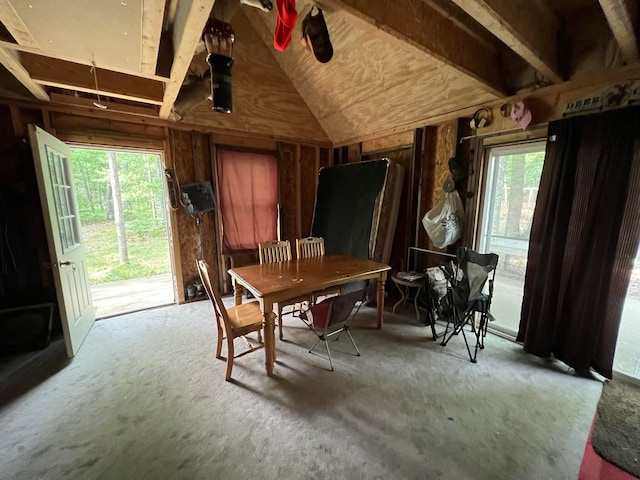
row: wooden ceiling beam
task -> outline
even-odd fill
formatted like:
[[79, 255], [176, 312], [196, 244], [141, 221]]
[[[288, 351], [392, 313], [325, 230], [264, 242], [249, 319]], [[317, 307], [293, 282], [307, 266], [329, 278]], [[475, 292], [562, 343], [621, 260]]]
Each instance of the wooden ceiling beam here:
[[[107, 106], [109, 111], [153, 118], [157, 118], [159, 106], [145, 106], [124, 104], [102, 99], [101, 103]], [[95, 106], [94, 99], [86, 98], [70, 95], [53, 92], [50, 95], [52, 105], [53, 104], [70, 105], [75, 107], [91, 109], [93, 111], [100, 110]]]
[[422, 0], [407, 0], [400, 2], [396, 0], [380, 0], [373, 2], [366, 0], [321, 0], [317, 4], [326, 4], [333, 9], [341, 9], [353, 16], [411, 45], [440, 62], [450, 66], [472, 79], [484, 90], [502, 98], [507, 94], [505, 84], [500, 71], [497, 51], [485, 44], [476, 41], [469, 32], [461, 28], [453, 21]]
[[160, 118], [168, 119], [171, 114], [171, 110], [186, 76], [197, 46], [200, 40], [206, 23], [216, 0], [184, 0], [177, 3], [172, 35], [174, 50], [174, 57], [169, 80], [166, 86], [159, 114]]
[[18, 52], [6, 49], [0, 47], [0, 63], [24, 86], [38, 99], [42, 101], [49, 101], [50, 99], [45, 89], [39, 84], [32, 79], [29, 73], [20, 62], [19, 56]]
[[[65, 89], [74, 90], [91, 93], [96, 93], [96, 87], [94, 77], [89, 66], [84, 65], [22, 52], [22, 64], [33, 80], [42, 85], [47, 85]], [[163, 83], [157, 81], [98, 68], [97, 73], [99, 90], [102, 95], [144, 103], [161, 105], [163, 96]]]
[[[55, 55], [54, 53], [40, 50], [36, 48], [18, 45], [14, 43], [10, 43], [6, 41], [0, 40], [0, 48], [21, 52], [29, 53], [47, 58], [56, 59], [91, 67], [91, 60], [74, 58], [61, 55]], [[142, 78], [145, 78], [161, 82], [166, 82], [168, 79], [168, 75], [162, 75], [159, 71], [154, 74], [148, 74], [141, 72], [132, 72], [127, 69], [109, 66], [109, 70]], [[159, 57], [162, 57], [162, 52], [160, 49]]]
[[558, 59], [557, 41], [559, 29], [559, 22], [556, 16], [545, 4], [538, 0], [526, 2], [526, 8], [523, 3], [510, 0], [452, 0], [457, 5], [520, 56], [553, 83], [562, 83], [564, 79], [560, 71]]
[[26, 26], [9, 0], [0, 0], [0, 20], [11, 34], [17, 43], [20, 45], [36, 48], [40, 47]]
[[611, 30], [618, 44], [624, 59], [627, 63], [632, 63], [638, 61], [639, 57], [638, 38], [638, 27], [639, 7], [638, 0], [599, 0], [600, 5], [606, 17]]
[[158, 59], [165, 7], [165, 0], [143, 0], [142, 23], [142, 35], [141, 68], [143, 73], [152, 75], [156, 73], [156, 68]]

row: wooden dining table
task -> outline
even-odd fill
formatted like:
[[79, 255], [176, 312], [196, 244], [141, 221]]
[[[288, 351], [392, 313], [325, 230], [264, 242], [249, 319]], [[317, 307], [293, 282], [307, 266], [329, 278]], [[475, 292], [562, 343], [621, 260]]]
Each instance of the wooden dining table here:
[[384, 284], [391, 266], [369, 260], [343, 255], [327, 255], [321, 256], [232, 268], [228, 272], [233, 280], [235, 304], [240, 305], [245, 288], [259, 301], [264, 320], [265, 365], [268, 376], [273, 375], [275, 356], [275, 323], [276, 315], [273, 310], [274, 304], [323, 290], [327, 288], [342, 285], [356, 281], [373, 279], [377, 279], [377, 328], [382, 328], [384, 303]]

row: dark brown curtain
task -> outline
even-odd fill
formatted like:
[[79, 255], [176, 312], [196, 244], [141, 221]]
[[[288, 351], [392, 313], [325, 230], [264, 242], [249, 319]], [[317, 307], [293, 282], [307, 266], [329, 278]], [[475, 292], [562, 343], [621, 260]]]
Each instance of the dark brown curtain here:
[[631, 108], [594, 115], [577, 117], [554, 122], [550, 125], [545, 160], [532, 227], [518, 340], [527, 352], [543, 357], [554, 356], [573, 368], [580, 374], [586, 374], [591, 368], [610, 379], [612, 375], [613, 361], [620, 319], [640, 234], [640, 108]]
[[277, 239], [278, 211], [278, 190], [277, 159], [274, 155], [228, 150], [217, 148], [217, 171], [220, 200], [220, 212], [222, 223], [223, 253], [227, 254], [255, 249], [258, 247], [258, 243]]

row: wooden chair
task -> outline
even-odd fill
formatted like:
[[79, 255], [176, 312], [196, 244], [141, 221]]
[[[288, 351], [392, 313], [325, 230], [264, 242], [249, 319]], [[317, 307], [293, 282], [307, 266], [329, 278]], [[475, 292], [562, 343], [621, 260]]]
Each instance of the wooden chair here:
[[[230, 381], [234, 359], [264, 347], [261, 334], [263, 323], [263, 315], [258, 301], [254, 301], [229, 308], [225, 307], [218, 292], [213, 286], [209, 273], [209, 265], [203, 260], [197, 260], [199, 274], [206, 291], [213, 305], [216, 319], [218, 336], [217, 341], [216, 358], [222, 359], [221, 353], [223, 337], [227, 339], [227, 366], [225, 380]], [[258, 332], [258, 340], [261, 344], [254, 347], [245, 339], [250, 348], [234, 357], [234, 338], [243, 337], [253, 331]]]
[[[274, 241], [259, 243], [259, 249], [258, 247], [260, 264], [271, 263], [292, 260], [291, 246], [289, 240]], [[277, 311], [279, 334], [280, 341], [284, 339], [283, 335], [282, 320], [284, 307], [291, 306], [291, 311], [285, 314], [292, 314], [302, 311], [300, 304], [311, 301], [311, 295], [304, 296], [291, 299], [283, 303], [279, 303], [274, 305]]]
[[296, 239], [296, 248], [297, 258], [304, 258], [321, 256], [325, 255], [324, 241], [323, 237], [305, 237], [307, 238]]
[[[325, 255], [324, 241], [323, 237], [305, 237], [307, 238], [296, 239], [296, 248], [297, 258], [305, 258], [323, 256]], [[314, 292], [312, 295], [312, 304], [315, 304], [319, 297], [326, 297], [336, 295], [340, 295], [342, 292], [342, 286], [331, 287], [318, 292]]]
[[259, 244], [259, 259], [261, 264], [266, 263], [285, 261], [292, 260], [291, 247], [289, 240], [272, 240], [274, 241], [264, 242]]

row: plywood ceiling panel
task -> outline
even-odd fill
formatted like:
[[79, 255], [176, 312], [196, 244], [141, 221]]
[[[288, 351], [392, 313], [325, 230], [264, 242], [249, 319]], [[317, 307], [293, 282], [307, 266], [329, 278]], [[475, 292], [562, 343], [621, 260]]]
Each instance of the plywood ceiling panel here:
[[98, 66], [115, 68], [139, 73], [141, 69], [142, 17], [142, 0], [102, 0], [98, 1], [78, 0], [11, 0], [12, 4], [41, 50], [49, 55], [70, 59], [83, 63], [90, 62], [93, 56]]
[[[329, 144], [330, 140], [289, 79], [278, 65], [267, 47], [259, 37], [243, 13], [239, 10], [232, 22], [236, 38], [233, 51], [234, 63], [232, 70], [233, 113], [227, 115], [211, 111], [211, 101], [205, 100], [183, 118], [182, 122], [258, 134], [286, 137]], [[205, 55], [198, 55], [192, 64], [191, 70], [200, 71], [206, 66]]]
[[[438, 115], [496, 99], [494, 95], [473, 87], [457, 72], [398, 39], [362, 22], [343, 12], [324, 12], [334, 50], [334, 56], [330, 62], [321, 65], [300, 42], [300, 17], [290, 47], [284, 52], [272, 51], [273, 55], [334, 143], [342, 143], [349, 140], [387, 132], [402, 125], [408, 125]], [[247, 12], [252, 23], [261, 34], [265, 44], [271, 42], [276, 16], [262, 16]], [[308, 2], [298, 1], [299, 11], [308, 12]]]

